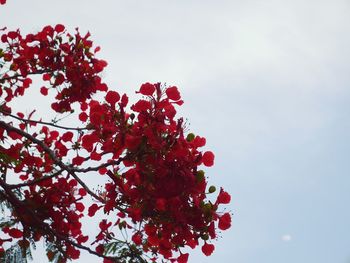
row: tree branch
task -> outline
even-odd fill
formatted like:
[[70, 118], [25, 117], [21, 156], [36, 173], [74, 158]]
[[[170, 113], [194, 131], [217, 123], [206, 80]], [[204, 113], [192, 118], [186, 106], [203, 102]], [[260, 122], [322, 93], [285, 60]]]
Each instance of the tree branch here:
[[41, 177], [30, 181], [24, 182], [26, 183], [14, 184], [8, 184], [8, 187], [11, 189], [20, 188], [22, 187], [34, 185], [38, 183], [52, 178], [62, 173], [63, 171], [62, 169], [50, 175]]
[[[111, 257], [103, 255], [100, 254], [93, 250], [70, 239], [64, 235], [58, 233], [53, 229], [46, 223], [40, 220], [34, 212], [25, 205], [24, 205], [22, 201], [17, 198], [13, 193], [7, 184], [1, 179], [0, 180], [0, 184], [3, 189], [4, 189], [5, 193], [1, 193], [6, 199], [6, 200], [10, 202], [15, 210], [18, 209], [25, 209], [27, 213], [31, 215], [31, 218], [35, 220], [35, 225], [29, 227], [40, 228], [46, 233], [50, 234], [54, 236], [58, 239], [66, 242], [76, 247], [87, 251], [91, 254], [108, 259], [113, 260], [117, 263], [120, 262], [117, 257]], [[26, 225], [26, 223], [21, 220], [22, 225]], [[21, 213], [17, 213], [20, 217]]]
[[[1, 77], [0, 79], [0, 83], [1, 83], [8, 80], [14, 79], [18, 79], [20, 77], [24, 78], [24, 76], [20, 74], [14, 74], [16, 75], [5, 77]], [[30, 72], [26, 75], [34, 75], [46, 73], [51, 73], [55, 71], [52, 70], [39, 70], [34, 72]]]
[[99, 169], [108, 167], [114, 165], [118, 165], [126, 158], [118, 158], [120, 159], [111, 162], [107, 162], [95, 167], [80, 168], [74, 167], [70, 167], [72, 171], [82, 173], [84, 173], [92, 171], [98, 171]]
[[10, 125], [3, 121], [0, 121], [0, 127], [4, 128], [6, 131], [10, 131], [16, 132], [16, 133], [21, 135], [34, 143], [35, 143], [41, 147], [60, 168], [68, 172], [85, 190], [93, 197], [97, 200], [105, 204], [105, 200], [97, 195], [89, 189], [87, 185], [76, 175], [74, 170], [72, 170], [72, 167], [68, 166], [62, 162], [48, 146], [44, 143], [33, 136], [21, 130]]
[[55, 124], [49, 122], [33, 120], [21, 118], [12, 114], [9, 113], [5, 111], [0, 108], [0, 112], [4, 113], [7, 116], [9, 116], [13, 118], [23, 122], [26, 123], [33, 123], [46, 125], [61, 129], [70, 130], [74, 130], [78, 131], [89, 130], [88, 128], [82, 128], [78, 127], [76, 128], [72, 127], [68, 127]]

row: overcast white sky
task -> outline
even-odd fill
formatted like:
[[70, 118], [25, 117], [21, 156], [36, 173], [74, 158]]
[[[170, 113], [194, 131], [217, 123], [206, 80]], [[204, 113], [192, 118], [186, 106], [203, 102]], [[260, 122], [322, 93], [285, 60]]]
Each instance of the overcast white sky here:
[[[190, 262], [202, 263], [223, 262], [248, 263], [345, 263], [350, 262], [350, 175], [350, 124], [349, 120], [350, 110], [350, 2], [337, 0], [330, 1], [296, 0], [254, 1], [190, 1], [153, 1], [129, 1], [34, 0], [30, 1], [8, 0], [8, 4], [0, 8], [0, 27], [19, 28], [28, 33], [39, 30], [44, 25], [62, 23], [73, 29], [78, 25], [83, 32], [89, 30], [96, 44], [103, 48], [99, 56], [110, 62], [104, 77], [112, 89], [132, 94], [144, 82], [162, 81], [179, 87], [185, 101], [181, 114], [189, 119], [191, 131], [207, 137], [208, 145], [216, 154], [216, 165], [210, 172], [213, 183], [224, 186], [232, 195], [232, 203], [229, 209], [234, 212], [232, 229], [224, 233], [218, 242], [213, 257], [207, 258], [196, 251], [190, 258]], [[95, 258], [84, 256], [79, 262], [95, 262]], [[43, 258], [37, 257], [35, 262], [45, 262]], [[32, 108], [32, 100], [27, 104]]]

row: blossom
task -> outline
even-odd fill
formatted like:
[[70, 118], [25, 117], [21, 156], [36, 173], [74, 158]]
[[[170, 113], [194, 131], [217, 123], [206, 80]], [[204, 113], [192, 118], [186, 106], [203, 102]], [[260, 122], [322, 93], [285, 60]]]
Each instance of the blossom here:
[[166, 94], [170, 100], [172, 100], [177, 101], [181, 99], [181, 97], [177, 87], [175, 86], [173, 86], [166, 89]]
[[186, 263], [188, 262], [189, 254], [187, 253], [183, 254], [182, 254], [177, 258], [177, 262], [180, 263]]
[[214, 162], [214, 154], [210, 151], [208, 151], [204, 153], [202, 157], [202, 161], [204, 165], [208, 167], [213, 166]]
[[215, 248], [213, 244], [211, 244], [205, 243], [202, 247], [202, 251], [204, 255], [209, 256], [212, 254]]
[[139, 233], [135, 233], [132, 237], [132, 241], [137, 245], [141, 245], [142, 243], [142, 235]]
[[142, 112], [147, 110], [151, 108], [151, 103], [148, 101], [144, 100], [140, 100], [130, 108], [132, 109], [132, 110], [136, 112]]
[[216, 204], [226, 204], [230, 203], [231, 199], [231, 197], [227, 192], [223, 190], [223, 187], [222, 189], [221, 187], [220, 192], [217, 198]]
[[120, 96], [118, 92], [114, 91], [108, 91], [106, 95], [106, 101], [112, 105], [113, 106], [120, 100]]
[[86, 159], [80, 156], [77, 156], [73, 158], [72, 161], [73, 164], [78, 166], [82, 164], [85, 160]]
[[72, 132], [68, 131], [69, 132], [65, 132], [61, 137], [61, 139], [65, 142], [72, 141], [73, 136], [74, 134]]
[[63, 32], [65, 30], [65, 26], [61, 24], [57, 24], [55, 27], [55, 31], [58, 33]]
[[[0, 108], [2, 114], [8, 115], [0, 124], [0, 140], [7, 142], [5, 146], [0, 146], [0, 155], [4, 162], [8, 160], [7, 170], [27, 186], [10, 188], [8, 195], [11, 199], [9, 205], [13, 203], [13, 221], [25, 226], [23, 232], [17, 228], [2, 227], [3, 232], [14, 238], [39, 241], [42, 237], [61, 245], [63, 260], [76, 259], [81, 255], [79, 250], [89, 238], [83, 232], [82, 224], [84, 216], [94, 217], [100, 209], [99, 232], [91, 243], [98, 254], [106, 253], [107, 258], [109, 242], [117, 235], [116, 231], [126, 229], [130, 234], [132, 242], [146, 253], [152, 253], [154, 257], [181, 263], [187, 263], [189, 253], [182, 254], [183, 249], [194, 248], [204, 241], [202, 252], [209, 257], [215, 248], [209, 241], [217, 237], [216, 229], [227, 230], [231, 225], [231, 214], [220, 212], [221, 205], [230, 203], [231, 196], [221, 188], [215, 204], [206, 196], [216, 190], [212, 185], [208, 191], [207, 178], [200, 168], [202, 164], [209, 167], [214, 165], [214, 153], [200, 150], [206, 143], [206, 138], [191, 134], [187, 135], [185, 119], [176, 117], [177, 109], [184, 103], [176, 86], [164, 87], [159, 83], [143, 83], [136, 93], [143, 96], [128, 108], [128, 96], [111, 90], [103, 81], [100, 74], [107, 65], [107, 61], [94, 57], [100, 48], [94, 47], [89, 34], [81, 35], [78, 30], [70, 35], [63, 25], [47, 26], [37, 33], [22, 36], [19, 30], [2, 34], [1, 39], [3, 46], [0, 59], [9, 66], [1, 79], [3, 87], [0, 91], [0, 97], [4, 102]], [[39, 90], [45, 97], [50, 89], [51, 108], [59, 115], [68, 113], [83, 123], [83, 127], [68, 127], [54, 120], [50, 123], [39, 116], [34, 116], [35, 110], [26, 117], [19, 111], [15, 117], [20, 121], [6, 122], [12, 110], [7, 104], [17, 97], [25, 95], [26, 90], [32, 86], [32, 75], [39, 75], [45, 83]], [[89, 187], [83, 175], [88, 171], [92, 176], [100, 174], [105, 179], [97, 188]], [[91, 195], [94, 203], [85, 209], [87, 195]], [[16, 195], [10, 195], [14, 188], [18, 188], [20, 199]], [[56, 257], [56, 252], [48, 251], [49, 260]], [[7, 191], [6, 184], [0, 181], [1, 187]], [[40, 229], [38, 222], [44, 222], [45, 227]], [[99, 101], [94, 95], [100, 92]], [[108, 219], [107, 215], [111, 215], [112, 220]], [[46, 229], [53, 229], [47, 234]]]
[[147, 83], [142, 84], [139, 91], [137, 92], [140, 93], [143, 95], [147, 95], [150, 96], [154, 93], [155, 89], [155, 86], [152, 84], [147, 82]]
[[83, 212], [85, 208], [85, 206], [83, 205], [84, 204], [79, 202], [75, 204], [76, 208], [79, 212]]
[[15, 228], [11, 228], [8, 233], [11, 237], [16, 238], [21, 238], [23, 236], [23, 232]]
[[226, 230], [231, 227], [231, 215], [228, 213], [223, 214], [220, 218], [219, 216], [219, 229], [224, 230]]
[[88, 215], [91, 217], [93, 217], [97, 211], [97, 210], [101, 208], [96, 204], [92, 204], [89, 208], [88, 211]]

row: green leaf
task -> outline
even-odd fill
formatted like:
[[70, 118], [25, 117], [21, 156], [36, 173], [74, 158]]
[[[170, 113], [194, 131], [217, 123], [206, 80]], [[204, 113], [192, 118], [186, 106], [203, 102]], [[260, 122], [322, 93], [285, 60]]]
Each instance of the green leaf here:
[[[6, 250], [4, 254], [0, 259], [0, 263], [27, 263], [29, 258], [29, 260], [33, 260], [30, 247], [28, 240], [22, 241], [24, 240], [21, 240], [17, 243], [13, 244], [10, 248]], [[24, 244], [25, 241], [25, 245]]]

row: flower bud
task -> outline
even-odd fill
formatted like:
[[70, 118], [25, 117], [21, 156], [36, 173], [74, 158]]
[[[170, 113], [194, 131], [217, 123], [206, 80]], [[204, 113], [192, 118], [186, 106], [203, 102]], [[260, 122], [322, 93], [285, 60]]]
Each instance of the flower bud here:
[[204, 240], [208, 240], [209, 239], [209, 235], [206, 233], [204, 234], [203, 232], [201, 235], [201, 239]]
[[208, 191], [210, 192], [208, 193], [214, 193], [216, 191], [216, 187], [214, 186], [210, 186]]
[[195, 137], [196, 136], [192, 133], [189, 133], [187, 136], [186, 140], [189, 142], [193, 141]]
[[198, 182], [200, 182], [204, 180], [205, 176], [205, 172], [203, 170], [199, 170], [198, 172], [197, 170], [196, 178]]

